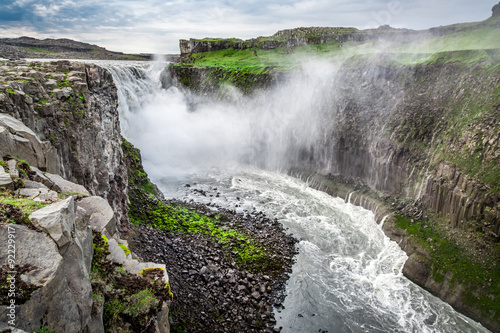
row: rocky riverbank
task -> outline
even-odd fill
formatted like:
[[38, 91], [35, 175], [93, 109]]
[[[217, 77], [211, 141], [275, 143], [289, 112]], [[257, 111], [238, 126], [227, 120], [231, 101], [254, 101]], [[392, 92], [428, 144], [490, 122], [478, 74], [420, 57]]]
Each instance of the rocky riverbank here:
[[[240, 224], [242, 232], [253, 235], [258, 244], [262, 244], [267, 253], [271, 255], [272, 265], [259, 264], [255, 265], [240, 262], [237, 254], [212, 238], [198, 233], [175, 233], [153, 229], [142, 225], [135, 229], [133, 239], [130, 244], [132, 249], [145, 260], [152, 260], [163, 263], [169, 268], [169, 276], [174, 298], [171, 308], [173, 323], [171, 332], [279, 332], [281, 328], [275, 328], [273, 306], [279, 307], [284, 298], [285, 283], [291, 270], [292, 258], [296, 252], [294, 239], [285, 233], [282, 226], [276, 221], [269, 220], [260, 212], [250, 212], [242, 216], [218, 207], [209, 207], [224, 216], [222, 228]], [[197, 210], [209, 214], [206, 207], [187, 205]]]

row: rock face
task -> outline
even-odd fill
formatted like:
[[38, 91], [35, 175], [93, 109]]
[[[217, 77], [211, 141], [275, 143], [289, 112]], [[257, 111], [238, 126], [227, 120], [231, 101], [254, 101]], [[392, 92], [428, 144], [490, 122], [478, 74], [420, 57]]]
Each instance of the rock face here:
[[[52, 329], [63, 332], [83, 332], [89, 320], [92, 301], [89, 274], [90, 270], [89, 261], [84, 258], [92, 258], [92, 234], [86, 223], [76, 224], [74, 199], [71, 197], [64, 201], [34, 212], [30, 217], [35, 225], [39, 225], [45, 232], [39, 232], [22, 225], [15, 225], [1, 226], [2, 230], [1, 234], [2, 242], [7, 243], [7, 228], [15, 228], [17, 249], [16, 264], [21, 266], [29, 265], [34, 269], [20, 276], [24, 282], [41, 287], [32, 293], [30, 300], [16, 308], [17, 318], [16, 327], [29, 332], [35, 331], [46, 323], [50, 323]], [[6, 318], [7, 308], [1, 305], [2, 318]], [[3, 263], [6, 254], [3, 250], [0, 255]]]
[[[32, 64], [12, 62], [0, 67], [1, 81], [0, 92], [0, 187], [11, 200], [23, 202], [23, 197], [48, 206], [30, 213], [28, 223], [21, 208], [2, 204], [2, 209], [7, 207], [9, 212], [3, 213], [0, 225], [0, 242], [8, 245], [15, 238], [15, 264], [0, 267], [1, 274], [11, 276], [9, 283], [17, 288], [12, 300], [3, 295], [0, 310], [1, 322], [13, 311], [8, 306], [15, 300], [15, 321], [0, 324], [2, 331], [33, 332], [43, 328], [61, 332], [104, 332], [103, 317], [105, 306], [103, 295], [100, 299], [93, 296], [94, 289], [108, 286], [96, 286], [96, 280], [90, 279], [94, 253], [93, 228], [107, 235], [113, 254], [99, 263], [113, 270], [119, 261], [126, 279], [148, 283], [142, 271], [153, 266], [164, 272], [162, 286], [169, 285], [165, 265], [139, 261], [126, 247], [127, 242], [119, 237], [116, 229], [128, 226], [127, 175], [122, 158], [120, 129], [116, 104], [116, 91], [109, 73], [97, 66], [62, 62]], [[157, 306], [150, 318], [156, 332], [169, 333], [168, 305], [165, 301]], [[1, 264], [8, 263], [9, 253], [6, 245], [0, 251]]]
[[498, 5], [497, 3], [492, 9], [492, 17], [499, 17], [500, 15], [500, 1]]
[[[317, 94], [320, 121], [314, 129], [322, 134], [315, 138], [312, 134], [305, 140], [282, 140], [293, 143], [286, 149], [285, 162], [294, 176], [303, 177], [317, 187], [347, 199], [347, 194], [352, 192], [351, 202], [375, 211], [379, 223], [401, 205], [412, 219], [439, 221], [441, 228], [456, 241], [479, 238], [482, 244], [463, 241], [479, 254], [473, 260], [488, 260], [495, 257], [494, 249], [500, 238], [499, 154], [500, 148], [498, 87], [500, 83], [496, 54], [488, 52], [484, 62], [466, 67], [453, 57], [470, 59], [475, 53], [457, 52], [444, 54], [435, 62], [404, 66], [384, 56], [343, 63], [332, 73], [331, 82], [336, 82]], [[404, 272], [412, 279], [432, 292], [489, 327], [498, 328], [498, 316], [490, 311], [479, 312], [463, 304], [465, 292], [480, 291], [487, 297], [491, 297], [491, 288], [480, 283], [453, 286], [453, 277], [448, 274], [435, 279], [429, 265], [431, 254], [418, 248], [416, 243], [409, 242], [405, 249], [411, 255]], [[386, 223], [383, 228], [390, 237], [400, 241], [405, 238], [391, 223]], [[187, 72], [188, 78], [195, 77], [196, 68], [185, 68], [178, 65], [172, 71], [174, 75]], [[336, 176], [345, 183], [328, 182]], [[371, 191], [375, 193], [375, 199], [365, 194]], [[182, 83], [187, 78], [180, 76], [177, 81]], [[209, 78], [200, 86], [211, 84]], [[286, 76], [275, 81], [287, 81]], [[484, 250], [489, 247], [488, 255]]]
[[[168, 282], [165, 265], [151, 262], [142, 262], [132, 258], [132, 253], [125, 254], [124, 250], [119, 244], [128, 244], [125, 240], [120, 239], [116, 232], [116, 218], [108, 202], [100, 197], [88, 197], [76, 200], [74, 195], [35, 211], [29, 217], [31, 224], [0, 224], [0, 241], [4, 244], [10, 244], [9, 240], [15, 239], [15, 266], [2, 266], [2, 275], [7, 268], [14, 279], [17, 294], [27, 287], [34, 291], [25, 295], [28, 300], [15, 299], [15, 319], [8, 321], [10, 328], [15, 327], [16, 332], [33, 332], [45, 327], [58, 332], [104, 332], [102, 313], [104, 304], [97, 305], [93, 295], [90, 274], [94, 251], [93, 244], [92, 229], [102, 229], [110, 238], [109, 243], [110, 253], [108, 260], [123, 266], [128, 273], [139, 275], [145, 269], [152, 267], [163, 269], [163, 281]], [[160, 311], [156, 316], [155, 326], [157, 332], [169, 333], [168, 315], [169, 307], [164, 303]], [[5, 319], [12, 311], [3, 300], [0, 306], [0, 316]], [[5, 248], [0, 250], [0, 261], [7, 264], [10, 252]], [[34, 188], [43, 184], [31, 181], [29, 187]], [[101, 311], [93, 310], [100, 305]]]
[[[117, 214], [118, 224], [126, 228], [128, 207], [126, 194], [127, 174], [122, 160], [120, 127], [118, 118], [116, 88], [109, 72], [94, 65], [73, 63], [66, 61], [41, 63], [9, 62], [0, 67], [0, 76], [3, 82], [0, 86], [0, 148], [2, 155], [14, 153], [20, 158], [34, 149], [37, 153], [27, 162], [43, 171], [58, 175], [72, 182], [81, 184], [92, 194], [106, 198]], [[34, 139], [38, 135], [41, 141]]]
[[53, 172], [59, 172], [59, 167], [58, 158], [56, 149], [50, 145], [50, 142], [46, 141], [43, 142], [39, 140], [35, 133], [20, 121], [6, 114], [0, 114], [0, 154], [2, 157], [8, 155], [15, 156], [18, 158], [26, 160], [31, 165]]
[[248, 40], [243, 40], [234, 38], [230, 39], [220, 39], [214, 38], [200, 39], [180, 40], [179, 45], [181, 53], [181, 57], [188, 54], [215, 51], [232, 48], [238, 50], [242, 50], [256, 47], [260, 49], [267, 50], [273, 49], [281, 47], [288, 48], [312, 44], [319, 44], [334, 41], [341, 43], [349, 41], [360, 41], [371, 37], [369, 34], [359, 34], [360, 31], [354, 28], [333, 28], [312, 27], [308, 28], [298, 28], [279, 31], [272, 36], [268, 37], [260, 37]]

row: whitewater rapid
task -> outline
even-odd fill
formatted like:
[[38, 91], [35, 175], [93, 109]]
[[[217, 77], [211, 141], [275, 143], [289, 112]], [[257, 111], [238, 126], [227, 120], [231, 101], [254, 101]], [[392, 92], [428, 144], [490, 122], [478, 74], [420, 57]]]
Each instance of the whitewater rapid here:
[[[407, 257], [397, 244], [384, 235], [371, 212], [311, 188], [304, 182], [275, 171], [266, 171], [254, 166], [244, 166], [237, 160], [260, 144], [265, 145], [265, 151], [283, 155], [281, 140], [287, 136], [274, 136], [280, 140], [261, 141], [266, 131], [259, 131], [256, 142], [252, 119], [243, 113], [249, 110], [244, 107], [234, 109], [235, 104], [211, 103], [193, 109], [188, 94], [161, 81], [165, 64], [157, 63], [153, 65], [108, 64], [118, 89], [122, 130], [125, 137], [141, 149], [146, 170], [167, 197], [215, 204], [241, 212], [256, 210], [265, 212], [269, 217], [278, 219], [298, 241], [299, 250], [290, 279], [287, 284], [284, 308], [275, 309], [277, 324], [285, 333], [349, 332], [489, 332], [484, 327], [454, 310], [447, 304], [418, 287], [403, 276], [402, 269]], [[289, 126], [298, 118], [290, 117], [282, 124], [284, 130], [292, 130], [294, 137], [300, 139], [299, 125]], [[194, 195], [184, 184], [206, 191], [207, 196]], [[258, 101], [251, 101], [253, 108], [263, 104]], [[306, 101], [315, 100], [313, 96], [305, 96]], [[256, 110], [261, 114], [270, 110]]]

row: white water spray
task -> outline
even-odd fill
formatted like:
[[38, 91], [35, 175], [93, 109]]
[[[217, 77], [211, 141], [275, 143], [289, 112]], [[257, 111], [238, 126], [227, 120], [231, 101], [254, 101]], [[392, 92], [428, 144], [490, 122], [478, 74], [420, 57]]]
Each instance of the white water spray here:
[[[407, 257], [396, 244], [385, 237], [371, 212], [349, 204], [353, 193], [349, 193], [345, 201], [314, 190], [301, 181], [279, 174], [255, 169], [227, 168], [227, 164], [246, 161], [278, 170], [294, 160], [303, 150], [311, 154], [325, 125], [320, 121], [333, 75], [311, 71], [304, 80], [293, 80], [283, 87], [251, 97], [240, 97], [229, 103], [208, 101], [204, 104], [193, 104], [188, 94], [168, 84], [169, 80], [160, 74], [162, 70], [143, 65], [132, 67], [111, 67], [119, 90], [121, 120], [125, 136], [141, 149], [147, 170], [167, 196], [171, 194], [181, 199], [213, 203], [240, 211], [255, 208], [280, 221], [299, 239], [299, 254], [288, 285], [284, 311], [276, 312], [277, 326], [284, 326], [283, 332], [296, 333], [327, 331], [334, 332], [488, 332], [482, 326], [457, 313], [448, 305], [419, 288], [404, 277], [401, 271]], [[173, 173], [183, 174], [192, 173], [190, 181], [207, 192], [216, 187], [223, 194], [221, 198], [193, 196], [180, 182], [164, 181]]]

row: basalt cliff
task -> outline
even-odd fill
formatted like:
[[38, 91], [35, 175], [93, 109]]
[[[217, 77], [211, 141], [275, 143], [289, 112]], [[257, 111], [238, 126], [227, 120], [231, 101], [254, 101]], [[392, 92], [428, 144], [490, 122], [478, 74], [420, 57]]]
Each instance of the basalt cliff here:
[[125, 239], [129, 226], [128, 174], [136, 171], [130, 169], [130, 159], [140, 159], [135, 151], [134, 156], [124, 154], [118, 116], [116, 90], [110, 73], [100, 67], [65, 61], [44, 62], [3, 61], [0, 70], [0, 238], [3, 246], [0, 252], [1, 267], [0, 332], [98, 332], [123, 330], [128, 331], [169, 332], [168, 310], [172, 295], [165, 265], [141, 260], [128, 249], [128, 243]]
[[[381, 27], [382, 33], [336, 29], [303, 28], [249, 41], [212, 39], [180, 41], [182, 56], [178, 63], [170, 65], [170, 71], [179, 86], [197, 96], [197, 103], [210, 102], [215, 99], [232, 101], [227, 85], [237, 86], [247, 97], [286, 83], [298, 75], [307, 81], [307, 74], [301, 65], [289, 66], [290, 62], [276, 63], [276, 55], [290, 60], [294, 52], [317, 59], [318, 53], [326, 50], [339, 55], [320, 59], [320, 63], [333, 67], [331, 82], [318, 98], [316, 106], [321, 108], [320, 138], [313, 142], [291, 144], [288, 151], [288, 172], [307, 181], [313, 186], [372, 210], [388, 236], [397, 241], [410, 257], [403, 270], [409, 278], [494, 331], [500, 331], [500, 254], [498, 245], [500, 241], [500, 51], [497, 44], [453, 47], [442, 47], [451, 40], [467, 42], [470, 31], [486, 28], [498, 34], [497, 5], [493, 10], [493, 17], [476, 25], [456, 25], [423, 32], [411, 32]], [[357, 47], [368, 39], [385, 40], [389, 33], [399, 41], [390, 48], [362, 54], [342, 50], [348, 47]], [[419, 44], [426, 38], [442, 44], [432, 46]], [[409, 43], [416, 43], [421, 51], [408, 51]]]

